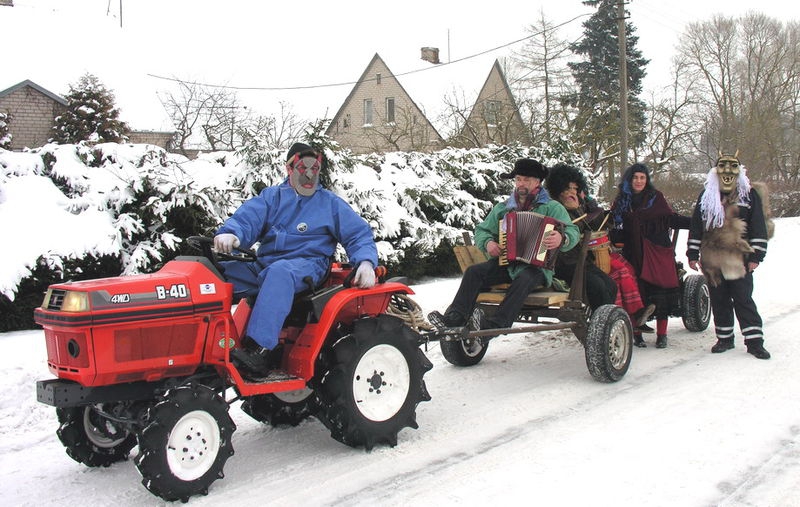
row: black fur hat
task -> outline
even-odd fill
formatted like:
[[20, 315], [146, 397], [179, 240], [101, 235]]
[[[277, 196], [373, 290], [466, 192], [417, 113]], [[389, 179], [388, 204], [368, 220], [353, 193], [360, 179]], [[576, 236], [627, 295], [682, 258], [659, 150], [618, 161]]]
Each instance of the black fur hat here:
[[533, 159], [525, 158], [524, 159], [520, 159], [515, 162], [514, 169], [509, 173], [501, 175], [501, 178], [510, 179], [517, 175], [539, 178], [540, 180], [544, 180], [547, 176], [548, 170], [545, 166], [538, 161]]
[[548, 192], [553, 198], [557, 198], [559, 194], [567, 188], [570, 183], [574, 183], [578, 186], [578, 190], [588, 194], [588, 184], [584, 174], [580, 169], [570, 165], [562, 163], [558, 163], [550, 169], [549, 174], [544, 184]]

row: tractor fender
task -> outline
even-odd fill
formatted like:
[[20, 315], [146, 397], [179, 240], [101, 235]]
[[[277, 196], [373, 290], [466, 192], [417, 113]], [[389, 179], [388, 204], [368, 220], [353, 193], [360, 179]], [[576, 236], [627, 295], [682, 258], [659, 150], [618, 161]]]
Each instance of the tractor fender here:
[[360, 318], [385, 313], [393, 294], [411, 294], [415, 293], [407, 285], [395, 282], [387, 282], [368, 289], [350, 288], [339, 291], [329, 300], [321, 314], [317, 323], [308, 323], [298, 337], [288, 357], [287, 371], [307, 380], [313, 378], [315, 362], [328, 336], [340, 323], [348, 325]]

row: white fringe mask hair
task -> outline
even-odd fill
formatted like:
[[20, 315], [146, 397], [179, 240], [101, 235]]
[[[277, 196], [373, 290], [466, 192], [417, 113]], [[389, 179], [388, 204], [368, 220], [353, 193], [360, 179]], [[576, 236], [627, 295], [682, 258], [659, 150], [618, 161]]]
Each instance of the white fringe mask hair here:
[[[706, 180], [704, 184], [705, 191], [701, 200], [701, 216], [703, 220], [705, 230], [709, 230], [722, 227], [725, 219], [725, 213], [719, 188], [719, 180], [716, 167], [712, 167], [707, 174]], [[746, 175], [746, 170], [745, 166], [740, 164], [740, 170], [737, 182], [737, 187], [735, 191], [738, 197], [738, 204], [749, 204], [750, 182]]]

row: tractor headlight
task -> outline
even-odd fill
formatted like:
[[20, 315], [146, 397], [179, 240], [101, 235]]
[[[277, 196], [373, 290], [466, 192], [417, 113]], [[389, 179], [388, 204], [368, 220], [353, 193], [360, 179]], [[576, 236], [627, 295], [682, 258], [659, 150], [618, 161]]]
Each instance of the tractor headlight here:
[[89, 310], [88, 293], [84, 292], [67, 291], [64, 296], [63, 302], [61, 306], [61, 311], [68, 312], [84, 312]]

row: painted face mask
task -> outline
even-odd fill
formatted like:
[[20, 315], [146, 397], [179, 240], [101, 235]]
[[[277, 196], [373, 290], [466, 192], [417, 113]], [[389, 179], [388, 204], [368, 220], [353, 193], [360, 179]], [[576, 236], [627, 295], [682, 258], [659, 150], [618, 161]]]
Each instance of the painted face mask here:
[[737, 186], [737, 182], [739, 177], [740, 171], [738, 156], [738, 151], [736, 155], [720, 155], [716, 166], [716, 170], [719, 182], [720, 191], [725, 194], [730, 194]]
[[319, 177], [319, 173], [322, 163], [322, 154], [315, 156], [309, 155], [301, 156], [296, 156], [289, 162], [289, 182], [299, 195], [306, 196], [310, 196], [314, 194], [318, 187]]

